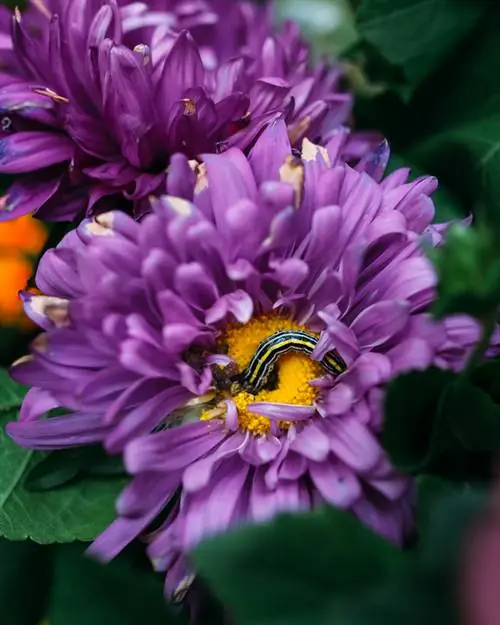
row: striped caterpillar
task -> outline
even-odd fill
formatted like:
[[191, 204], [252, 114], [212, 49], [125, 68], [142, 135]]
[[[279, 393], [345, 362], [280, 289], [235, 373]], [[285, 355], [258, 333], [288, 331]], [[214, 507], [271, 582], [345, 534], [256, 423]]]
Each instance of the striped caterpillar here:
[[[261, 390], [270, 380], [275, 373], [275, 368], [278, 358], [289, 351], [297, 351], [311, 355], [318, 342], [317, 338], [304, 331], [290, 331], [286, 330], [276, 332], [265, 339], [260, 343], [251, 359], [247, 368], [235, 378], [246, 389], [255, 394]], [[330, 350], [319, 363], [328, 373], [335, 376], [345, 371], [346, 365], [336, 350]]]

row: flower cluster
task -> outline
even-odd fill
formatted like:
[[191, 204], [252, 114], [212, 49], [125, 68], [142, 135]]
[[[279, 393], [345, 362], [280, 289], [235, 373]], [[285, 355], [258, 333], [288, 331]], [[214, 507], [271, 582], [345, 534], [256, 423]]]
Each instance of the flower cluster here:
[[[166, 572], [167, 595], [181, 597], [192, 579], [186, 554], [203, 538], [244, 522], [266, 520], [281, 511], [307, 510], [325, 503], [348, 510], [384, 537], [400, 544], [412, 529], [412, 482], [392, 467], [378, 439], [382, 425], [382, 404], [386, 383], [400, 372], [434, 366], [459, 370], [480, 335], [476, 321], [461, 315], [434, 322], [426, 312], [435, 295], [436, 276], [420, 245], [439, 241], [446, 226], [433, 226], [435, 178], [424, 177], [408, 183], [408, 169], [399, 169], [383, 179], [389, 153], [385, 142], [352, 167], [343, 159], [347, 133], [339, 130], [323, 147], [303, 138], [299, 152], [293, 148], [285, 120], [279, 119], [268, 125], [247, 155], [239, 148], [202, 156], [202, 164], [192, 169], [186, 155], [176, 154], [179, 170], [186, 171], [183, 196], [167, 195], [151, 200], [151, 210], [139, 223], [123, 212], [111, 211], [86, 220], [41, 260], [36, 281], [44, 296], [22, 295], [28, 315], [46, 331], [34, 341], [32, 353], [12, 368], [14, 378], [33, 387], [27, 395], [18, 422], [10, 424], [8, 432], [19, 444], [39, 450], [102, 442], [110, 453], [123, 453], [132, 481], [117, 502], [118, 519], [96, 540], [91, 550], [102, 559], [112, 558], [129, 542], [145, 532], [161, 511], [171, 504], [168, 518], [149, 538], [148, 552], [157, 569]], [[262, 347], [273, 335], [280, 355], [275, 364]], [[314, 347], [309, 353], [284, 337], [304, 336]], [[258, 383], [247, 385], [244, 375], [253, 360]], [[64, 407], [68, 414], [44, 419], [47, 410]], [[326, 366], [329, 355], [341, 369], [333, 373]]]
[[478, 342], [481, 328], [472, 318], [458, 314], [436, 321], [428, 312], [436, 294], [436, 274], [422, 247], [439, 246], [449, 224], [433, 224], [435, 178], [410, 179], [407, 168], [386, 173], [390, 147], [375, 133], [350, 130], [352, 95], [344, 90], [340, 65], [310, 63], [308, 47], [293, 22], [274, 30], [271, 7], [232, 0], [31, 0], [24, 11], [0, 9], [0, 172], [18, 176], [0, 201], [0, 220], [23, 219], [5, 225], [12, 236], [14, 223], [33, 223], [30, 213], [43, 220], [76, 222], [59, 244], [44, 254], [35, 273], [37, 290], [19, 293], [27, 316], [43, 330], [32, 343], [31, 352], [13, 365], [12, 377], [29, 386], [18, 419], [6, 428], [13, 441], [29, 449], [48, 450], [99, 444], [110, 454], [122, 455], [131, 480], [117, 501], [117, 518], [92, 544], [90, 552], [106, 562], [138, 537], [146, 538], [148, 554], [156, 569], [165, 573], [165, 595], [180, 600], [189, 592], [193, 576], [188, 554], [203, 539], [241, 524], [267, 521], [280, 512], [306, 511], [327, 504], [347, 511], [385, 539], [401, 546], [413, 530], [415, 489], [411, 478], [395, 470], [380, 442], [386, 386], [398, 374], [431, 366], [460, 372]]
[[[294, 24], [286, 24], [280, 33], [272, 34], [270, 9], [232, 0], [159, 0], [150, 4], [110, 0], [32, 0], [26, 13], [0, 14], [0, 40], [3, 52], [0, 74], [0, 106], [3, 116], [0, 126], [0, 173], [21, 174], [0, 202], [0, 220], [32, 212], [45, 221], [66, 221], [118, 207], [140, 217], [148, 208], [148, 195], [166, 193], [186, 198], [192, 173], [185, 160], [175, 156], [180, 153], [194, 160], [199, 154], [221, 152], [234, 145], [246, 151], [270, 122], [285, 118], [292, 143], [299, 144], [304, 136], [323, 143], [350, 117], [351, 95], [340, 91], [341, 69], [323, 63], [311, 70], [308, 51]], [[345, 147], [345, 158], [358, 159], [374, 141], [374, 134], [355, 134]]]

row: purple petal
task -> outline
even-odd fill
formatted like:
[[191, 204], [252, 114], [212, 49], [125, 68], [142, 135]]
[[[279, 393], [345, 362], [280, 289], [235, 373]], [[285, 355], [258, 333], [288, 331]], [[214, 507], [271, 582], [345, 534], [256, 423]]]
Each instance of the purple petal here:
[[[183, 487], [188, 492], [194, 492], [199, 491], [207, 486], [212, 476], [214, 471], [220, 462], [237, 454], [244, 446], [247, 438], [239, 432], [229, 435], [215, 450], [214, 437], [214, 433], [207, 427], [206, 436], [212, 442], [212, 446], [207, 451], [212, 451], [206, 457], [190, 463], [186, 468], [183, 475]], [[215, 443], [217, 443], [223, 438], [221, 433]], [[198, 454], [198, 458], [202, 455], [203, 454]]]
[[308, 459], [318, 462], [325, 460], [330, 450], [330, 445], [328, 436], [315, 425], [311, 424], [305, 427], [302, 431], [298, 433], [295, 439], [292, 443], [290, 449], [302, 455]]
[[93, 444], [102, 441], [109, 428], [103, 424], [101, 416], [88, 413], [73, 413], [68, 415], [36, 421], [20, 421], [8, 424], [5, 429], [9, 435], [18, 445], [32, 449], [54, 449]]
[[29, 389], [24, 398], [19, 415], [19, 421], [32, 421], [37, 419], [48, 411], [60, 407], [59, 403], [49, 391], [35, 387], [30, 389]]
[[231, 149], [220, 155], [203, 155], [209, 181], [209, 191], [212, 207], [217, 225], [223, 224], [226, 219], [225, 215], [230, 206], [241, 199], [249, 199], [256, 202], [257, 196], [257, 190], [255, 181], [248, 162], [243, 153], [236, 149]]
[[196, 371], [189, 365], [186, 363], [182, 362], [177, 366], [181, 374], [180, 379], [180, 384], [193, 395], [200, 396], [204, 395], [212, 385], [212, 373], [211, 369], [207, 367], [200, 373]]
[[223, 441], [226, 435], [217, 423], [197, 422], [197, 423], [185, 425], [147, 436], [137, 438], [127, 445], [124, 456], [127, 469], [132, 474], [148, 471], [168, 472], [193, 465], [198, 458], [209, 452]]
[[63, 135], [39, 131], [15, 133], [0, 140], [0, 173], [24, 173], [40, 169], [41, 164], [45, 167], [71, 160], [74, 150], [71, 140]]
[[277, 457], [281, 450], [282, 445], [279, 439], [272, 435], [268, 435], [249, 439], [248, 442], [240, 453], [241, 457], [250, 465], [257, 466], [271, 462]]
[[293, 422], [306, 420], [312, 417], [316, 412], [315, 406], [311, 406], [270, 402], [253, 402], [247, 405], [247, 411], [256, 414], [260, 414], [270, 419], [279, 421], [284, 420]]
[[56, 125], [57, 121], [54, 111], [55, 107], [54, 102], [47, 96], [36, 92], [32, 87], [23, 82], [17, 82], [4, 86], [0, 91], [0, 111], [4, 114], [12, 113], [48, 126]]
[[356, 334], [361, 349], [372, 350], [386, 342], [392, 337], [398, 334], [407, 324], [409, 315], [408, 306], [405, 301], [391, 300], [392, 301], [379, 302], [364, 309], [353, 322], [350, 327], [352, 331]]
[[232, 293], [220, 297], [217, 301], [207, 312], [205, 316], [205, 323], [212, 324], [225, 319], [230, 312], [239, 323], [247, 323], [253, 315], [253, 302], [250, 296], [244, 290], [237, 290]]
[[265, 114], [282, 105], [289, 90], [289, 85], [280, 79], [275, 79], [268, 78], [257, 80], [251, 88], [249, 94], [251, 111], [253, 116], [257, 116]]
[[[299, 480], [306, 471], [308, 467], [308, 462], [303, 455], [290, 451], [284, 460], [278, 472], [278, 476], [280, 480]], [[267, 475], [266, 477], [266, 484], [267, 482]]]
[[104, 532], [100, 534], [88, 549], [87, 553], [103, 562], [107, 562], [117, 556], [127, 545], [138, 537], [150, 524], [160, 512], [168, 500], [170, 494], [171, 484], [167, 479], [163, 492], [160, 487], [157, 492], [156, 502], [141, 517], [133, 519], [120, 518], [114, 521]]
[[375, 437], [366, 426], [350, 416], [342, 418], [336, 419], [329, 422], [329, 446], [332, 452], [342, 461], [355, 470], [361, 473], [369, 473], [376, 465], [379, 461], [382, 453], [382, 449]]
[[280, 119], [270, 124], [264, 131], [257, 141], [250, 153], [248, 159], [254, 173], [257, 184], [272, 180], [279, 180], [279, 170], [284, 163], [286, 159], [291, 153], [291, 147], [286, 126], [284, 120]]
[[167, 475], [149, 472], [138, 475], [127, 485], [118, 498], [116, 506], [117, 512], [120, 516], [135, 517], [142, 517], [163, 498], [168, 499], [173, 495], [180, 485], [180, 473], [174, 473]]
[[377, 534], [384, 537], [388, 540], [397, 544], [401, 544], [405, 535], [406, 525], [403, 511], [399, 510], [407, 503], [401, 500], [396, 503], [381, 501], [376, 504], [372, 502], [367, 498], [363, 497], [353, 506], [353, 512], [360, 520]]
[[187, 157], [183, 154], [173, 154], [170, 160], [168, 171], [167, 184], [167, 194], [192, 201], [196, 182], [196, 175], [189, 165]]
[[31, 176], [23, 176], [12, 183], [7, 192], [0, 200], [0, 221], [13, 219], [36, 211], [41, 207], [56, 193], [61, 181], [61, 177], [55, 171], [53, 176], [46, 179], [42, 176], [35, 174]]
[[314, 484], [324, 499], [329, 503], [334, 506], [345, 509], [351, 507], [355, 501], [359, 499], [362, 493], [360, 484], [354, 473], [340, 463], [334, 463], [327, 460], [321, 463], [313, 462], [309, 463], [309, 473]]
[[318, 403], [318, 412], [324, 416], [335, 416], [340, 415], [348, 411], [355, 399], [354, 392], [350, 385], [338, 381], [332, 389], [328, 391], [324, 400]]
[[390, 501], [395, 501], [399, 499], [408, 491], [410, 482], [409, 478], [398, 473], [391, 464], [388, 458], [383, 455], [377, 467], [373, 470], [372, 475], [366, 478], [371, 487], [375, 489]]
[[222, 531], [228, 528], [237, 510], [249, 469], [237, 456], [225, 461], [214, 474], [213, 479], [204, 491], [191, 495], [188, 508], [185, 513], [182, 542], [185, 549], [189, 549], [199, 542], [202, 538]]
[[106, 449], [111, 453], [118, 453], [122, 451], [125, 445], [135, 437], [147, 434], [164, 421], [165, 421], [174, 410], [184, 405], [191, 395], [181, 387], [175, 387], [148, 399], [148, 400], [124, 414], [121, 420], [114, 428], [106, 438], [105, 443]]
[[364, 171], [371, 177], [378, 182], [381, 180], [385, 170], [386, 169], [390, 154], [390, 150], [388, 142], [385, 139], [379, 146], [365, 155], [361, 160], [356, 167], [356, 170], [361, 172]]
[[270, 264], [274, 271], [274, 275], [276, 279], [280, 284], [293, 290], [297, 290], [307, 277], [309, 273], [309, 267], [307, 263], [297, 258], [290, 258], [272, 262]]
[[250, 493], [250, 516], [257, 521], [265, 521], [271, 519], [278, 513], [284, 511], [297, 511], [304, 508], [309, 502], [305, 499], [303, 491], [304, 487], [301, 482], [285, 481], [279, 482], [273, 490], [267, 488], [264, 477], [264, 468], [256, 470]]
[[217, 287], [213, 278], [208, 269], [199, 263], [193, 262], [178, 265], [174, 277], [174, 281], [175, 287], [180, 296], [190, 305], [200, 310], [206, 310], [213, 306], [218, 297]]
[[[136, 375], [126, 371], [120, 367], [114, 367], [98, 371], [87, 379], [83, 384], [78, 387], [77, 394], [86, 407], [96, 409], [105, 409], [109, 407], [110, 401], [116, 400], [118, 395], [122, 396], [124, 389], [129, 389], [137, 380]], [[111, 422], [111, 417], [108, 421], [108, 414], [105, 414], [104, 419], [106, 423]]]
[[188, 31], [183, 31], [177, 38], [164, 62], [158, 82], [155, 97], [158, 101], [162, 102], [163, 109], [167, 111], [175, 102], [183, 97], [185, 91], [192, 87], [203, 86], [205, 76], [205, 72], [198, 48]]
[[410, 338], [403, 341], [389, 351], [387, 355], [391, 362], [392, 366], [394, 372], [399, 373], [415, 369], [421, 370], [430, 366], [433, 358], [433, 350], [427, 341], [417, 338]]
[[353, 364], [344, 375], [343, 381], [349, 382], [358, 396], [362, 395], [367, 390], [386, 382], [390, 378], [392, 371], [391, 365], [389, 360], [385, 355], [374, 352], [364, 352]]
[[164, 326], [162, 331], [163, 345], [169, 354], [175, 355], [179, 356], [187, 349], [200, 334], [200, 329], [184, 323], [173, 323]]

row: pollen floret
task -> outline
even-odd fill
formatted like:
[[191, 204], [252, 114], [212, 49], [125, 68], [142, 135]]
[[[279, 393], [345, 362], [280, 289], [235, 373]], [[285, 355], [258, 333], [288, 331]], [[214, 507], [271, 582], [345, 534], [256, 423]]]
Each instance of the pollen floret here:
[[[27, 12], [17, 10], [12, 16], [1, 6], [0, 31], [4, 29], [2, 65], [0, 69], [0, 107], [4, 116], [0, 125], [0, 173], [21, 174], [0, 203], [0, 221], [35, 211], [39, 219], [63, 221], [117, 207], [140, 217], [148, 207], [147, 197], [154, 193], [186, 196], [189, 178], [195, 175], [184, 162], [171, 156], [180, 151], [193, 161], [201, 153], [222, 151], [234, 145], [247, 150], [265, 126], [278, 117], [286, 119], [294, 143], [305, 137], [326, 141], [341, 124], [347, 123], [352, 103], [351, 95], [340, 90], [341, 69], [324, 63], [311, 70], [308, 49], [292, 23], [275, 33], [269, 8], [228, 0], [193, 2], [178, 0], [145, 3], [108, 0], [31, 0]], [[354, 135], [344, 152], [356, 159], [373, 141], [373, 133]]]
[[[434, 366], [459, 370], [478, 339], [478, 325], [465, 315], [434, 322], [426, 312], [435, 295], [436, 274], [420, 248], [423, 240], [430, 244], [445, 234], [445, 225], [433, 226], [435, 178], [424, 177], [408, 183], [408, 170], [400, 169], [383, 178], [389, 151], [385, 143], [352, 168], [340, 158], [346, 137], [341, 131], [323, 148], [304, 139], [300, 156], [292, 156], [287, 127], [281, 119], [266, 129], [247, 158], [237, 147], [219, 155], [203, 154], [205, 166], [190, 188], [191, 200], [169, 195], [153, 201], [152, 212], [139, 223], [121, 212], [107, 213], [85, 221], [42, 259], [36, 277], [42, 297], [24, 294], [25, 310], [47, 332], [32, 347], [31, 356], [12, 368], [15, 379], [33, 386], [25, 399], [18, 422], [10, 424], [7, 431], [21, 445], [42, 450], [102, 441], [110, 453], [124, 452], [125, 464], [133, 479], [118, 501], [118, 520], [95, 541], [91, 552], [109, 560], [150, 525], [162, 509], [180, 492], [167, 521], [149, 538], [149, 554], [158, 569], [166, 571], [166, 590], [170, 596], [185, 587], [190, 574], [186, 555], [199, 541], [239, 523], [263, 521], [282, 511], [305, 510], [326, 503], [350, 511], [385, 538], [400, 544], [412, 527], [412, 482], [392, 467], [378, 439], [382, 425], [382, 405], [386, 384], [400, 372]], [[275, 381], [255, 393], [222, 382], [219, 373], [231, 376], [244, 371], [260, 343], [272, 333], [286, 330], [307, 330], [318, 341], [311, 355], [286, 351], [276, 363]], [[337, 349], [347, 369], [335, 376], [320, 366], [324, 356]], [[65, 408], [70, 414], [45, 419], [42, 415], [55, 406]]]

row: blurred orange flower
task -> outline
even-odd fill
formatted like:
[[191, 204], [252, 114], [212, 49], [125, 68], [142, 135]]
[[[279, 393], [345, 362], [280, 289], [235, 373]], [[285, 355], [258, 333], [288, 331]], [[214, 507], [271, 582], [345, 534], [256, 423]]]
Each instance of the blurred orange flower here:
[[21, 303], [18, 296], [18, 290], [25, 288], [32, 271], [33, 258], [37, 256], [46, 241], [47, 232], [42, 224], [28, 215], [12, 221], [0, 223], [0, 324], [27, 328], [31, 327], [31, 322], [23, 315]]

